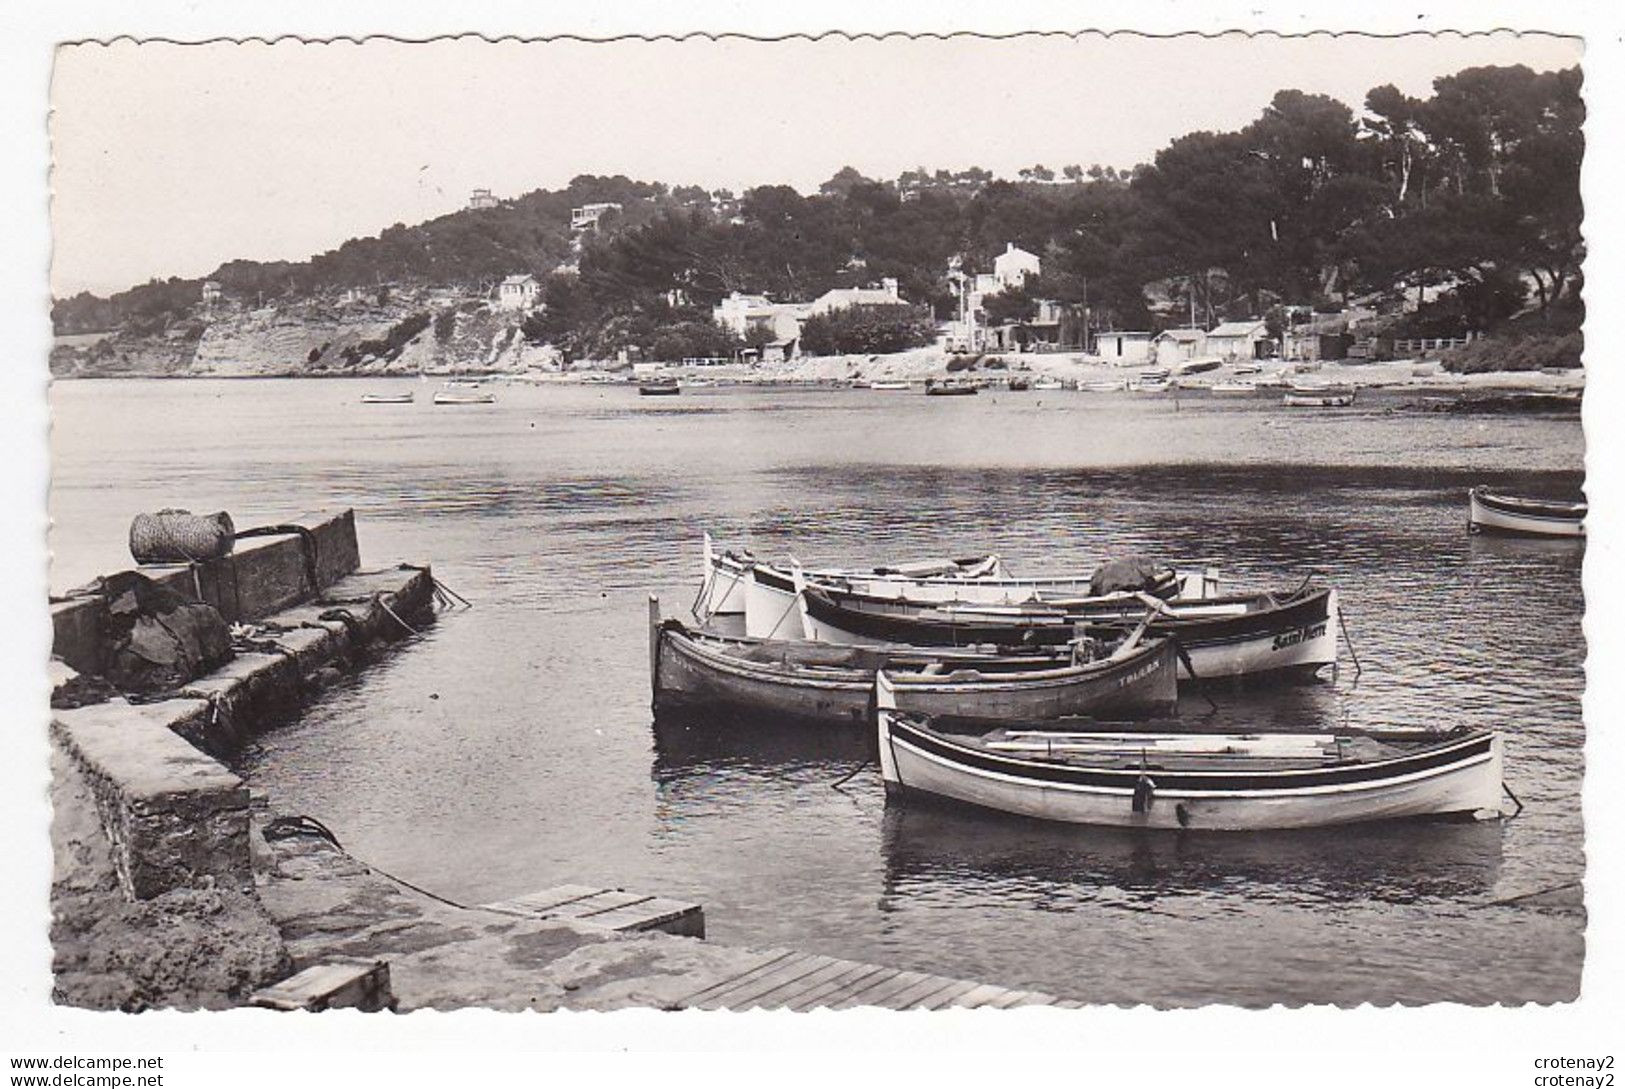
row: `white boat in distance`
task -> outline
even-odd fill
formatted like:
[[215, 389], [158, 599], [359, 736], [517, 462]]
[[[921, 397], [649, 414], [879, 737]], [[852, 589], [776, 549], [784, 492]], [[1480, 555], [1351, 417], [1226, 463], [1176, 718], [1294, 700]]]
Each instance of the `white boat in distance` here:
[[906, 391], [910, 389], [910, 382], [903, 380], [874, 380], [869, 383], [868, 388], [874, 391]]
[[1060, 379], [1053, 377], [1043, 377], [1032, 382], [1031, 389], [1035, 391], [1057, 391], [1065, 389], [1065, 385]]
[[442, 389], [433, 395], [432, 401], [433, 405], [463, 405], [494, 404], [496, 399], [494, 394], [484, 388], [480, 381], [467, 379], [453, 379], [445, 382]]
[[1010, 814], [1082, 825], [1229, 831], [1314, 827], [1393, 819], [1452, 816], [1497, 818], [1503, 792], [1503, 743], [1498, 735], [1479, 731], [1442, 734], [1422, 730], [1333, 734], [1231, 734], [1111, 732], [1099, 726], [1067, 733], [1054, 722], [1033, 731], [1006, 727], [975, 736], [950, 731], [926, 716], [898, 711], [896, 686], [884, 670], [877, 675], [875, 715], [881, 773], [888, 793], [931, 795]]
[[412, 404], [415, 400], [415, 394], [411, 390], [404, 393], [390, 394], [380, 394], [372, 393], [364, 394], [361, 398], [361, 403], [366, 404], [391, 405], [398, 404]]
[[1230, 382], [1216, 382], [1209, 388], [1212, 394], [1218, 396], [1250, 396], [1256, 393], [1258, 388], [1257, 383], [1253, 382], [1232, 381]]

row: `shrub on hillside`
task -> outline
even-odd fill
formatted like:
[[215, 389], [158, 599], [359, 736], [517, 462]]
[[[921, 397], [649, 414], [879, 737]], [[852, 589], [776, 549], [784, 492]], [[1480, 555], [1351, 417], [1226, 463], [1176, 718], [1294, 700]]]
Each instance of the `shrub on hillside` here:
[[1441, 358], [1444, 369], [1453, 373], [1467, 374], [1494, 371], [1528, 371], [1546, 368], [1572, 368], [1580, 366], [1584, 335], [1577, 331], [1562, 334], [1538, 333], [1480, 338], [1463, 347], [1445, 352]]

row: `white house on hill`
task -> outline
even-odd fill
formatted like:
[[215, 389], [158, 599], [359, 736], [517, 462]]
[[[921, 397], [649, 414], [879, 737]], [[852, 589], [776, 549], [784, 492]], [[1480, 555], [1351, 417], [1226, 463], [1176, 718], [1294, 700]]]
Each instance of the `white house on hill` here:
[[875, 305], [897, 305], [901, 303], [896, 278], [883, 278], [879, 287], [839, 288], [828, 291], [806, 307], [805, 316], [812, 316], [854, 306]]
[[498, 286], [498, 304], [501, 308], [514, 310], [529, 309], [534, 306], [539, 295], [540, 286], [535, 277], [529, 274], [518, 274], [506, 277]]
[[993, 277], [998, 290], [1015, 289], [1023, 286], [1028, 278], [1039, 276], [1041, 269], [1041, 260], [1038, 256], [1018, 247], [1013, 243], [1007, 243], [1007, 250], [995, 259]]

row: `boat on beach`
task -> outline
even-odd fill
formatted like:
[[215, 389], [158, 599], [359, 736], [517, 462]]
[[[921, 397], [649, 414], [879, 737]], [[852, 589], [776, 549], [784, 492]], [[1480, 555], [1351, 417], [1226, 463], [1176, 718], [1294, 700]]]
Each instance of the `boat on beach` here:
[[679, 394], [681, 388], [676, 377], [656, 377], [640, 380], [638, 384], [638, 391], [641, 396], [670, 396]]
[[957, 396], [974, 395], [979, 392], [977, 386], [969, 382], [951, 379], [940, 381], [931, 380], [926, 383], [925, 392], [928, 396]]
[[722, 636], [691, 629], [674, 619], [661, 619], [657, 598], [650, 598], [650, 658], [655, 712], [685, 709], [725, 709], [757, 716], [784, 717], [840, 725], [869, 724], [872, 715], [876, 672], [891, 670], [900, 707], [982, 721], [1037, 720], [1079, 715], [1137, 718], [1170, 713], [1177, 698], [1176, 653], [1170, 640], [1145, 638], [1144, 624], [1111, 643], [1087, 641], [1064, 647], [1003, 654], [990, 649], [893, 646], [840, 646], [796, 640]]
[[1469, 531], [1531, 536], [1560, 537], [1584, 537], [1588, 504], [1583, 501], [1566, 502], [1515, 496], [1490, 490], [1482, 484], [1469, 490]]
[[1500, 816], [1504, 749], [1499, 735], [1481, 731], [1440, 732], [1424, 731], [1222, 734], [1138, 732], [1082, 723], [1077, 730], [1062, 730], [1052, 721], [1032, 730], [1006, 726], [978, 734], [950, 731], [942, 720], [901, 709], [890, 673], [877, 675], [876, 726], [881, 774], [888, 794], [925, 794], [1010, 814], [1074, 824], [1143, 828], [1231, 831], [1311, 827], [1408, 818]]
[[[919, 602], [858, 593], [802, 581], [797, 602], [804, 638], [833, 643], [898, 643], [927, 646], [990, 645], [1008, 647], [1064, 644], [1080, 630], [1098, 633], [1135, 624], [1143, 613], [1150, 595], [1125, 593], [1088, 599], [1008, 605]], [[1175, 637], [1182, 652], [1181, 679], [1202, 681], [1270, 676], [1312, 676], [1337, 661], [1338, 601], [1335, 589], [1304, 587], [1291, 592], [1224, 595], [1193, 600], [1161, 601], [1159, 615], [1150, 623], [1150, 635]]]
[[1064, 383], [1061, 379], [1053, 377], [1042, 377], [1032, 381], [1031, 386], [1032, 391], [1045, 392], [1061, 391], [1066, 388]]
[[875, 380], [870, 382], [868, 388], [874, 391], [884, 392], [905, 391], [910, 390], [910, 383], [903, 380]]
[[415, 393], [410, 390], [404, 393], [388, 394], [367, 393], [361, 397], [361, 404], [387, 405], [410, 404], [415, 403]]
[[1356, 393], [1353, 389], [1339, 391], [1331, 389], [1312, 391], [1294, 387], [1282, 395], [1282, 405], [1289, 407], [1304, 407], [1335, 408], [1350, 407], [1355, 403]]
[[1256, 382], [1231, 381], [1227, 382], [1215, 382], [1210, 388], [1211, 394], [1215, 396], [1235, 396], [1242, 397], [1254, 395], [1258, 388]]

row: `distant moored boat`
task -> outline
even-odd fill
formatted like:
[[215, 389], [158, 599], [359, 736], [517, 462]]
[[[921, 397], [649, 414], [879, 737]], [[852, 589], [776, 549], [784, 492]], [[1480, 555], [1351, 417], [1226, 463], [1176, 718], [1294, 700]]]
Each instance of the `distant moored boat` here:
[[394, 394], [364, 394], [361, 399], [362, 404], [410, 404], [415, 402], [415, 394], [409, 391], [404, 393]]

